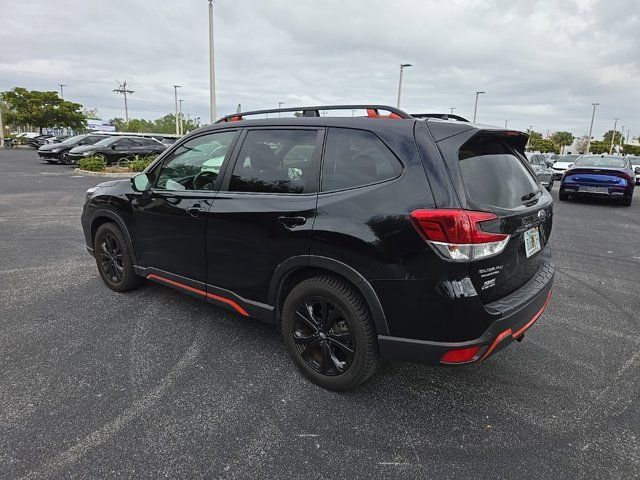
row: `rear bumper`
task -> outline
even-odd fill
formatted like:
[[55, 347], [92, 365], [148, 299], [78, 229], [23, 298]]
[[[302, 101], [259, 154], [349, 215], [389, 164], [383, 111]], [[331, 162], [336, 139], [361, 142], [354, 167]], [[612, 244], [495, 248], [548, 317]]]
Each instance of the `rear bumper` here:
[[401, 360], [442, 365], [441, 358], [447, 351], [476, 347], [480, 347], [476, 356], [469, 363], [481, 361], [498, 352], [523, 335], [538, 319], [545, 309], [550, 299], [555, 267], [551, 259], [550, 251], [547, 247], [542, 254], [543, 258], [542, 264], [536, 275], [520, 288], [506, 297], [486, 305], [485, 308], [501, 316], [480, 337], [473, 340], [462, 342], [437, 342], [379, 335], [378, 341], [381, 357], [386, 360]]
[[608, 187], [608, 192], [589, 192], [582, 190], [582, 188], [593, 185], [584, 185], [573, 183], [563, 183], [560, 187], [560, 192], [575, 196], [581, 196], [601, 198], [616, 198], [631, 197], [633, 194], [635, 182], [626, 186], [618, 186]]

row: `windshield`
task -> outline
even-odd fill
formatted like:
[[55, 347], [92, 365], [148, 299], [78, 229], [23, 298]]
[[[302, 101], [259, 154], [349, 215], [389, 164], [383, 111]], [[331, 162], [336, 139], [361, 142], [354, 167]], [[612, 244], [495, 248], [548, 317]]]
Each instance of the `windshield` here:
[[557, 162], [564, 162], [573, 163], [576, 159], [580, 157], [580, 155], [564, 155], [557, 160]]
[[584, 156], [582, 157], [574, 163], [574, 166], [581, 167], [597, 167], [620, 168], [624, 168], [626, 164], [625, 160], [619, 157], [599, 156], [595, 156]]
[[122, 138], [126, 138], [124, 137], [108, 137], [110, 138], [106, 138], [95, 143], [94, 146], [107, 146], [116, 141]]
[[83, 138], [89, 136], [87, 135], [77, 135], [68, 138], [59, 143], [65, 143], [69, 144], [70, 143], [74, 143], [78, 142], [83, 139]]

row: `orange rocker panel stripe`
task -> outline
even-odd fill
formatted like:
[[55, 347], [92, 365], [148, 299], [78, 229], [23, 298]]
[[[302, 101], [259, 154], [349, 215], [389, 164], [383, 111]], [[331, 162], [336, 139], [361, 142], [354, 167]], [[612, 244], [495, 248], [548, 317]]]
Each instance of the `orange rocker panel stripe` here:
[[513, 339], [516, 339], [522, 335], [529, 328], [536, 322], [546, 308], [550, 300], [551, 292], [549, 292], [546, 299], [545, 303], [529, 322], [527, 322], [524, 326], [514, 333], [512, 331], [510, 328], [502, 332], [494, 341], [489, 348], [484, 354], [481, 359], [482, 360], [486, 359], [497, 346], [507, 337], [511, 335]]
[[213, 299], [226, 304], [230, 306], [239, 313], [244, 316], [248, 317], [250, 315], [241, 306], [234, 301], [193, 287], [153, 274], [149, 274], [146, 278], [150, 280], [157, 280], [164, 283], [175, 286], [177, 287], [208, 298]]

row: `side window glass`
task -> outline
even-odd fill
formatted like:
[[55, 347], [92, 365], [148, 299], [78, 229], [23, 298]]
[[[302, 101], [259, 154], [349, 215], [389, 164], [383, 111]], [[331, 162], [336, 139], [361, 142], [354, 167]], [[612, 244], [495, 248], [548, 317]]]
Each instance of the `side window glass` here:
[[238, 131], [226, 131], [201, 136], [191, 139], [178, 147], [163, 163], [156, 175], [154, 183], [155, 188], [178, 191], [183, 190], [207, 190], [212, 188], [217, 178], [229, 148]]
[[401, 174], [402, 166], [400, 162], [384, 143], [373, 133], [359, 130], [331, 128], [328, 133], [325, 156], [322, 173], [322, 191], [329, 191], [357, 187], [395, 178]]
[[276, 193], [305, 193], [317, 191], [316, 144], [317, 130], [282, 130], [251, 130], [247, 133], [234, 169], [229, 189], [230, 191]]

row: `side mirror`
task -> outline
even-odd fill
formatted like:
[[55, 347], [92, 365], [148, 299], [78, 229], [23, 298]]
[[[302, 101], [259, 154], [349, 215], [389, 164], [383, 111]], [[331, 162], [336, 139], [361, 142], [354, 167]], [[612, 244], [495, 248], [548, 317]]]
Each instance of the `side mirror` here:
[[635, 172], [636, 174], [640, 174], [640, 167], [635, 167]]
[[111, 148], [112, 150], [116, 150], [117, 148], [117, 146], [116, 145], [112, 145]]
[[144, 192], [149, 190], [151, 186], [148, 176], [144, 173], [141, 173], [131, 178], [131, 184], [134, 191], [140, 192]]
[[569, 164], [567, 168], [568, 169], [572, 168], [573, 166], [573, 164]]

